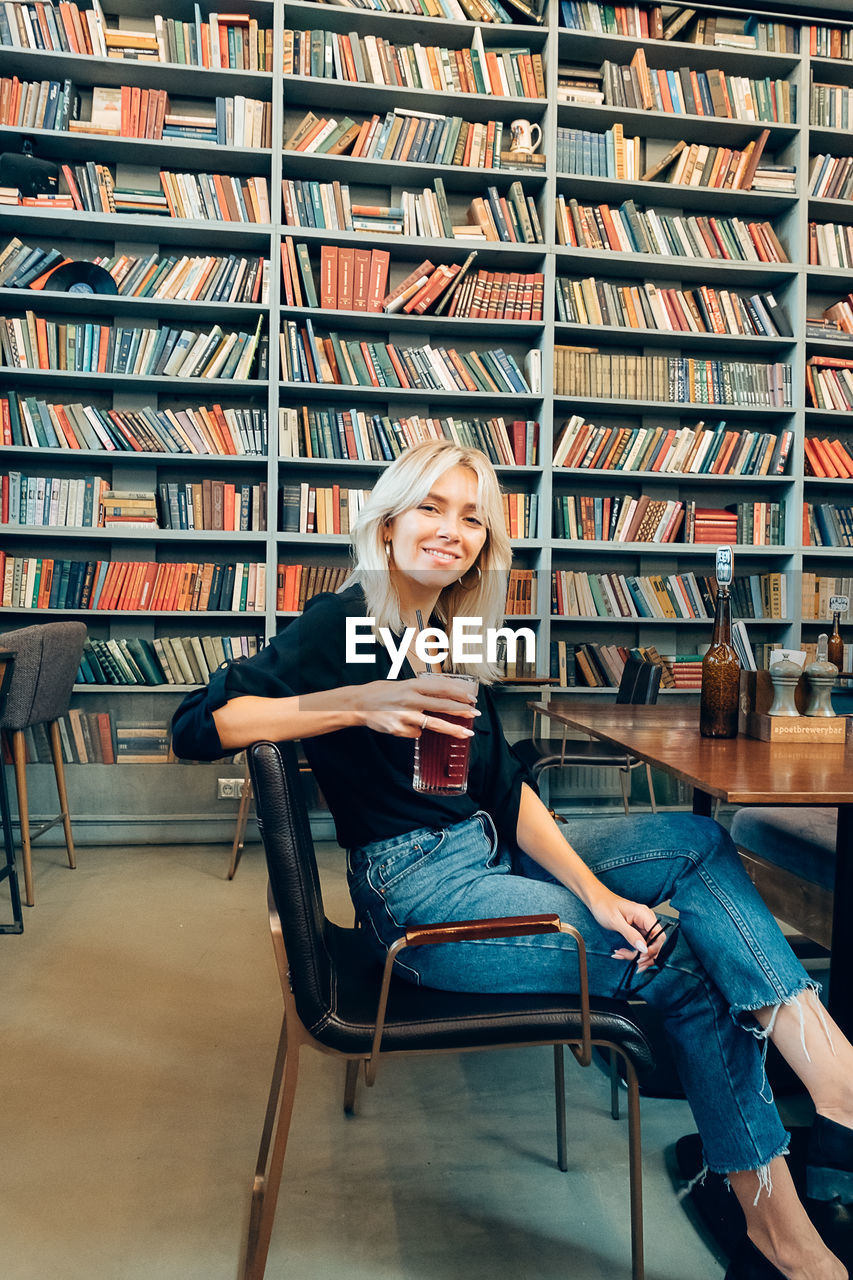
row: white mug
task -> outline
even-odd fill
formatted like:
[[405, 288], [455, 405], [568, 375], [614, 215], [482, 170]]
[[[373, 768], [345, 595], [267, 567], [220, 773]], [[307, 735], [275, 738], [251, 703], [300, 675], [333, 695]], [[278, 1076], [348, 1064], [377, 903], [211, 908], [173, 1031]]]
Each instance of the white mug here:
[[[518, 119], [511, 122], [512, 150], [532, 156], [534, 152], [538, 147], [541, 141], [542, 133], [540, 126], [525, 119]], [[537, 135], [534, 141], [533, 130]]]

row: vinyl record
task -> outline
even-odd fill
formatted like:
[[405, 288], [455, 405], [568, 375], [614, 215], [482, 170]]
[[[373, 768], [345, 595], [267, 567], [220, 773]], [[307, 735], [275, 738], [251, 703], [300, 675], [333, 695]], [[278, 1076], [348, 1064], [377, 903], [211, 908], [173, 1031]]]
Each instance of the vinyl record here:
[[118, 294], [118, 289], [115, 281], [108, 271], [96, 264], [86, 261], [77, 261], [63, 264], [50, 274], [48, 288], [76, 293]]

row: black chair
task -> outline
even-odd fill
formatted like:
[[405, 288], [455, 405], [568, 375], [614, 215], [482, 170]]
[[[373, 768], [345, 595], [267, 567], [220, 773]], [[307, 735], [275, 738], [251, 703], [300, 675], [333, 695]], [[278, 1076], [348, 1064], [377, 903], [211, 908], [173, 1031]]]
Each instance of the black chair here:
[[[76, 861], [65, 779], [59, 721], [68, 708], [87, 633], [85, 624], [77, 622], [58, 622], [32, 626], [0, 635], [0, 647], [16, 655], [5, 706], [0, 715], [0, 729], [9, 743], [15, 771], [26, 904], [34, 904], [31, 842], [59, 823], [63, 826], [69, 868], [76, 868]], [[60, 807], [57, 817], [32, 830], [29, 821], [26, 763], [27, 754], [24, 730], [47, 725], [47, 739], [54, 770]]]
[[[16, 868], [14, 839], [5, 768], [0, 757], [0, 819], [5, 857], [5, 862], [0, 867], [0, 882], [8, 878], [12, 911], [12, 923], [0, 925], [0, 934], [23, 933], [23, 915]], [[0, 721], [2, 718], [10, 686], [15, 656], [13, 652], [0, 650]]]
[[[629, 814], [630, 776], [632, 771], [644, 763], [598, 740], [569, 740], [567, 725], [560, 739], [538, 737], [536, 731], [538, 717], [546, 718], [544, 713], [534, 712], [534, 731], [532, 737], [513, 744], [513, 751], [531, 771], [536, 781], [547, 770], [572, 766], [619, 767], [625, 814]], [[661, 668], [655, 664], [628, 656], [615, 698], [616, 704], [651, 705], [656, 703], [660, 686]], [[645, 763], [646, 774], [652, 812], [657, 813], [651, 767]]]
[[[411, 929], [390, 949], [384, 969], [368, 950], [361, 930], [338, 925], [326, 919], [306, 807], [300, 791], [297, 761], [293, 745], [264, 743], [250, 748], [249, 763], [269, 872], [270, 924], [284, 1002], [284, 1014], [257, 1162], [242, 1280], [263, 1280], [297, 1083], [300, 1051], [306, 1045], [346, 1061], [345, 1112], [353, 1111], [359, 1070], [363, 1064], [367, 1084], [373, 1084], [379, 1059], [420, 1052], [459, 1052], [541, 1044], [554, 1046], [559, 1168], [567, 1169], [563, 1045], [568, 1045], [582, 1066], [589, 1064], [594, 1044], [616, 1051], [624, 1060], [627, 1079], [633, 1279], [643, 1279], [641, 1144], [637, 1068], [653, 1067], [653, 1055], [627, 1004], [597, 998], [590, 1004], [587, 993], [585, 953], [581, 936], [553, 916], [440, 924]], [[405, 947], [467, 939], [555, 931], [569, 932], [578, 940], [580, 996], [459, 994], [414, 986], [392, 974], [393, 959]]]

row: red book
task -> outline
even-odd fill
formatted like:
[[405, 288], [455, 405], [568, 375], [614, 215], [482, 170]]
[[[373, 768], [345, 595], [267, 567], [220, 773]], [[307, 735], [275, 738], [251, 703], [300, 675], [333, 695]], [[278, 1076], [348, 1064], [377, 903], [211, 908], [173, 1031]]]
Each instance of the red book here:
[[337, 309], [338, 269], [338, 247], [333, 245], [321, 245], [320, 287], [320, 305], [322, 309]]
[[353, 310], [354, 292], [353, 288], [355, 263], [355, 249], [341, 246], [338, 251], [337, 307], [341, 310]]
[[379, 314], [383, 308], [383, 299], [386, 293], [390, 259], [390, 254], [387, 250], [375, 249], [371, 252], [370, 259], [367, 289], [367, 300], [366, 311]]

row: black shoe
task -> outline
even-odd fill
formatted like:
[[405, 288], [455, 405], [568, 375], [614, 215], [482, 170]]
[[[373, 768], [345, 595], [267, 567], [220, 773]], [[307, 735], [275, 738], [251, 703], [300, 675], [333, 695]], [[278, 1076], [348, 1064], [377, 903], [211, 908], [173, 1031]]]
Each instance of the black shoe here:
[[745, 1236], [732, 1258], [725, 1280], [785, 1280], [784, 1274], [777, 1268], [757, 1249], [748, 1236]]
[[807, 1194], [809, 1198], [824, 1201], [840, 1200], [844, 1204], [853, 1203], [853, 1129], [817, 1114], [810, 1135], [807, 1159]]

